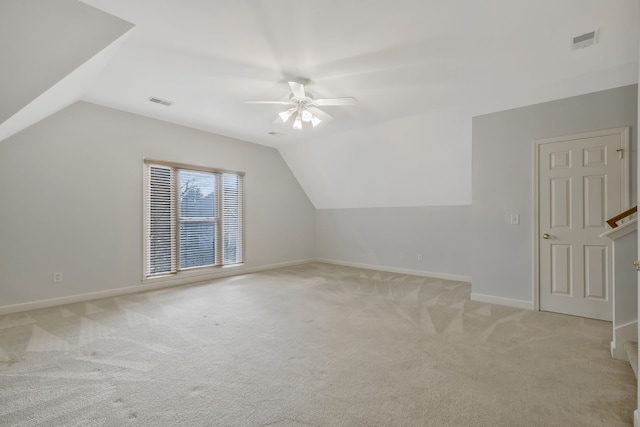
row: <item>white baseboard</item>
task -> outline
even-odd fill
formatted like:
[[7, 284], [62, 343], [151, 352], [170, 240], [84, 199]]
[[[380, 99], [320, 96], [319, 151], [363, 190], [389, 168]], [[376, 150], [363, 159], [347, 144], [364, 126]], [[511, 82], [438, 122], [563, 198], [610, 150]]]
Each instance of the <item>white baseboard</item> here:
[[0, 306], [0, 315], [4, 315], [8, 314], [81, 302], [159, 289], [190, 284], [196, 284], [227, 277], [254, 273], [267, 270], [313, 262], [313, 259], [302, 260], [245, 268], [223, 269], [218, 272], [206, 275], [192, 276], [184, 278], [171, 278], [173, 277], [160, 278], [156, 281], [148, 282], [141, 284], [136, 284], [124, 287], [89, 293], [73, 295], [10, 305]]
[[614, 359], [625, 361], [628, 361], [626, 350], [624, 348], [624, 344], [629, 341], [638, 342], [638, 322], [634, 321], [614, 328], [613, 340], [611, 343], [611, 354]]
[[475, 293], [471, 293], [470, 298], [473, 301], [483, 302], [488, 303], [523, 309], [528, 310], [534, 310], [534, 303], [530, 301], [520, 300], [508, 298], [486, 295]]
[[393, 267], [360, 263], [332, 259], [318, 258], [314, 261], [325, 263], [350, 267], [360, 268], [379, 271], [424, 277], [455, 281], [469, 283], [473, 280], [470, 276], [457, 275], [453, 274], [430, 272], [420, 270], [416, 270]]

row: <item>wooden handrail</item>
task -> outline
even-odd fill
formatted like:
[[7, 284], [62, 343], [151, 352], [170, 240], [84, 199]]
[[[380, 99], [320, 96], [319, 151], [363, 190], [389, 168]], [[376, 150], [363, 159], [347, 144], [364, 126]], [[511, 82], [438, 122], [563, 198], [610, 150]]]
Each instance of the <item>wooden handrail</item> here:
[[621, 221], [620, 220], [637, 212], [637, 206], [635, 206], [625, 211], [620, 214], [613, 217], [606, 221], [608, 225], [612, 228], [614, 228], [618, 227], [617, 221]]

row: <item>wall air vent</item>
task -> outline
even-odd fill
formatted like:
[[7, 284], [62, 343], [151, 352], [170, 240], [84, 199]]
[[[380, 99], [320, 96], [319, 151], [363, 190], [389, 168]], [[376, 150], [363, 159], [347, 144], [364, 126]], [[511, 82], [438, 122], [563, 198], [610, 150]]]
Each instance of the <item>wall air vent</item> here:
[[598, 40], [598, 36], [599, 30], [595, 30], [578, 36], [573, 37], [572, 40], [571, 49], [574, 50], [581, 49], [596, 44]]
[[173, 104], [173, 102], [159, 98], [155, 97], [152, 97], [148, 98], [149, 101], [155, 103], [166, 106], [169, 106]]

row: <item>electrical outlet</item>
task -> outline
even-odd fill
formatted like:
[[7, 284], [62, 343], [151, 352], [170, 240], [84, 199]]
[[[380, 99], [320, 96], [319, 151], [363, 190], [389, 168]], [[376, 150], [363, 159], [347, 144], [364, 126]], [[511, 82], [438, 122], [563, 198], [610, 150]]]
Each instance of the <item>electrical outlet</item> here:
[[53, 283], [59, 283], [63, 282], [63, 273], [61, 272], [54, 272], [53, 275]]
[[417, 257], [418, 261], [423, 261], [423, 255], [424, 254], [420, 253], [416, 255], [418, 256]]

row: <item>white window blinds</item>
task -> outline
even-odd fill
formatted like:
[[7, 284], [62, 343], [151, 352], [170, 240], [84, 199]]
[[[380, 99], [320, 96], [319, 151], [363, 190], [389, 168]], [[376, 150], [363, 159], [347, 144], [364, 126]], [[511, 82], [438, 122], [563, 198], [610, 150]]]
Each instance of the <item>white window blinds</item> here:
[[177, 273], [182, 270], [243, 263], [243, 174], [157, 162], [146, 161], [145, 224], [146, 230], [145, 255], [145, 273], [147, 277]]
[[223, 186], [224, 190], [223, 195], [223, 225], [224, 233], [223, 237], [224, 243], [224, 251], [223, 264], [232, 264], [242, 262], [243, 246], [243, 241], [241, 237], [243, 234], [243, 226], [242, 219], [243, 215], [242, 208], [243, 193], [241, 176], [225, 173], [223, 176]]
[[152, 275], [168, 273], [175, 271], [175, 253], [173, 249], [175, 245], [175, 204], [173, 200], [173, 183], [171, 169], [166, 167], [158, 166], [148, 166], [147, 211], [147, 275]]

